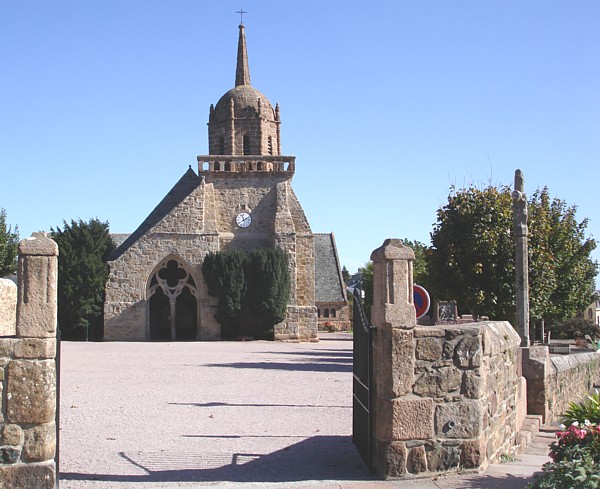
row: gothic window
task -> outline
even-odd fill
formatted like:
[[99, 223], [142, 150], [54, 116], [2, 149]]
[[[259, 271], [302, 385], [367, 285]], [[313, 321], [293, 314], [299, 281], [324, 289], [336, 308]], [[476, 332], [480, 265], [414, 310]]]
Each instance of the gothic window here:
[[148, 307], [150, 332], [150, 339], [167, 341], [182, 340], [194, 340], [197, 336], [197, 309], [198, 295], [196, 285], [194, 280], [185, 267], [179, 260], [172, 258], [163, 261], [149, 280], [148, 293], [149, 302]]
[[244, 134], [243, 137], [243, 154], [245, 155], [249, 155], [251, 154], [250, 145], [250, 141], [249, 136], [248, 134]]
[[214, 162], [214, 170], [216, 171], [220, 171], [221, 167], [220, 166], [220, 162]]
[[331, 311], [331, 316], [332, 318], [336, 318], [336, 309], [332, 308]]
[[324, 316], [325, 318], [329, 318], [329, 310], [327, 307], [324, 311]]
[[231, 171], [231, 162], [226, 162], [224, 166], [224, 170], [227, 171]]

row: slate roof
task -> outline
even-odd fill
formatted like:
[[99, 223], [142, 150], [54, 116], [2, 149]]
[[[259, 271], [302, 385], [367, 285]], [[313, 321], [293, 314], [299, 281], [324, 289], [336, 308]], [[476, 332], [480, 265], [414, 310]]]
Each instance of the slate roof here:
[[315, 300], [317, 303], [324, 302], [346, 302], [345, 284], [342, 279], [341, 270], [333, 233], [314, 233], [315, 253]]
[[117, 247], [110, 258], [110, 260], [114, 260], [120, 256], [138, 240], [149, 231], [188, 196], [199, 184], [201, 180], [190, 166], [189, 168], [163, 199], [135, 231], [130, 235], [112, 235], [115, 240], [114, 236], [128, 236]]

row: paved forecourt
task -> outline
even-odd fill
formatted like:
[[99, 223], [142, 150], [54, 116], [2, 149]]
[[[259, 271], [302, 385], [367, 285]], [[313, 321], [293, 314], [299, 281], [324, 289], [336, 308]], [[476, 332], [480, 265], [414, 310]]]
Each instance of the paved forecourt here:
[[464, 487], [511, 488], [525, 487], [532, 474], [547, 460], [547, 444], [553, 439], [550, 432], [541, 440], [538, 452], [521, 456], [513, 463], [494, 465], [485, 474], [422, 480], [386, 482], [373, 480], [368, 474], [351, 441], [352, 406], [352, 343], [350, 333], [322, 334], [320, 343], [242, 342], [131, 343], [62, 343], [60, 453], [61, 489], [72, 489], [205, 487], [218, 488], [306, 488], [337, 489], [434, 488], [451, 489]]

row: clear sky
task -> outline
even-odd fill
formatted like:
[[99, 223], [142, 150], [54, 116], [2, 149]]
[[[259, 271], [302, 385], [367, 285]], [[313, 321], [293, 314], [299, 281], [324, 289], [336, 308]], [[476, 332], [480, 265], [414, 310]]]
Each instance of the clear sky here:
[[548, 185], [551, 194], [578, 206], [578, 219], [590, 218], [588, 232], [600, 240], [600, 2], [596, 0], [538, 0], [340, 1], [306, 0], [295, 2], [276, 0], [217, 1], [96, 0], [3, 0], [0, 4], [0, 183], [0, 207], [6, 208], [9, 224], [18, 224], [21, 236], [62, 225], [62, 220], [98, 218], [109, 222], [112, 233], [132, 233], [200, 154], [207, 154], [208, 107], [234, 86], [236, 50], [240, 7], [244, 9], [252, 85], [281, 107], [283, 154], [298, 157], [293, 185], [314, 232], [335, 232], [341, 262], [352, 272], [369, 259], [370, 253], [389, 237], [416, 239], [428, 243], [437, 209], [445, 203], [450, 185], [512, 184], [515, 168], [523, 169], [527, 193]]

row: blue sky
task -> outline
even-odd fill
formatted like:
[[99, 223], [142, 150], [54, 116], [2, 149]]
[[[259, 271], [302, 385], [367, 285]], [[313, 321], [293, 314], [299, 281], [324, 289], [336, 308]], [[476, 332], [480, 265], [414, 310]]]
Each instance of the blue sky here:
[[186, 0], [170, 2], [150, 0], [3, 0], [0, 6], [0, 56], [3, 72], [0, 82], [0, 207], [6, 208], [9, 224], [18, 224], [21, 236], [61, 225], [63, 220], [97, 218], [109, 221], [112, 232], [127, 233], [136, 228], [200, 154], [207, 154], [207, 112], [234, 83], [239, 8], [244, 8], [252, 84], [282, 109], [282, 153], [298, 157], [293, 185], [315, 233], [334, 231], [342, 263], [352, 271], [369, 259], [370, 253], [388, 237], [416, 239], [428, 243], [437, 209], [445, 203], [450, 185], [512, 184], [515, 168], [523, 169], [528, 193], [547, 185], [551, 194], [578, 206], [578, 219], [590, 218], [588, 232], [600, 240], [600, 1], [587, 1], [377, 1], [373, 2], [305, 0], [301, 2], [259, 0], [206, 2]]

